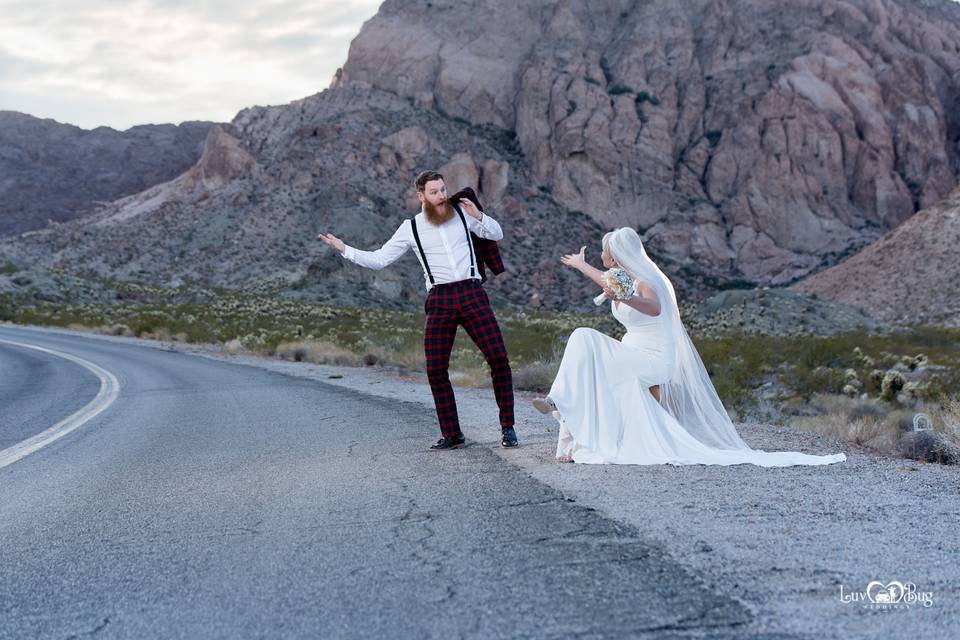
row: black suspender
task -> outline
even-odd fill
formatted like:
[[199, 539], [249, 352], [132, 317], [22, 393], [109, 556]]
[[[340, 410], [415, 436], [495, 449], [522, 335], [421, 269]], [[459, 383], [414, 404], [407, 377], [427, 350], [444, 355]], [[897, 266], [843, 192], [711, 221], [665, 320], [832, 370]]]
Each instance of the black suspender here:
[[[413, 236], [429, 281], [434, 286], [435, 281], [429, 266], [419, 235], [415, 217], [410, 219]], [[458, 205], [454, 203], [454, 207], [458, 214], [465, 230], [470, 258], [470, 263], [471, 277], [476, 277], [477, 273], [476, 268], [476, 264], [472, 241], [465, 217]]]
[[422, 259], [422, 262], [431, 285], [435, 284], [434, 279], [427, 260], [419, 235], [415, 218], [415, 217], [411, 219], [411, 225], [414, 238], [418, 249]]
[[463, 225], [469, 250], [470, 260], [471, 276], [475, 278], [477, 274], [476, 271], [475, 258], [473, 248], [472, 239], [463, 213], [458, 204], [454, 201], [453, 205], [459, 216]]

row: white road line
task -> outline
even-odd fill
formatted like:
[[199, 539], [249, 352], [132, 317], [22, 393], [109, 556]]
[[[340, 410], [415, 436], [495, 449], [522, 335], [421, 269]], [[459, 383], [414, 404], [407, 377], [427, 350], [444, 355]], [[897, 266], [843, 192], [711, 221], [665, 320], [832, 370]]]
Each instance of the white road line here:
[[6, 449], [0, 450], [0, 469], [5, 467], [36, 451], [73, 431], [103, 411], [117, 398], [120, 388], [120, 383], [114, 374], [89, 361], [70, 354], [34, 345], [0, 339], [0, 343], [4, 343], [26, 348], [33, 349], [69, 360], [84, 367], [94, 373], [100, 379], [100, 390], [93, 400], [71, 415], [45, 430]]

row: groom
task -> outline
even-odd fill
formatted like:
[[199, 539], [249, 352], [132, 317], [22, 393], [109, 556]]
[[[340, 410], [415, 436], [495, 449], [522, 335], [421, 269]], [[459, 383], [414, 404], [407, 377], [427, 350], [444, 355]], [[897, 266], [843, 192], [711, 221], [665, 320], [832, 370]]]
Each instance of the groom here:
[[411, 248], [415, 250], [423, 268], [428, 293], [424, 308], [426, 315], [424, 345], [428, 378], [434, 399], [442, 436], [430, 449], [435, 450], [459, 449], [465, 447], [465, 438], [460, 428], [454, 395], [448, 374], [449, 360], [457, 329], [461, 324], [483, 354], [491, 370], [501, 429], [501, 447], [516, 447], [518, 443], [514, 427], [514, 404], [511, 369], [500, 329], [487, 296], [481, 285], [483, 264], [479, 262], [472, 235], [492, 242], [503, 238], [501, 226], [469, 199], [448, 199], [443, 176], [435, 171], [424, 171], [417, 176], [415, 185], [422, 209], [415, 217], [404, 221], [390, 239], [377, 251], [362, 251], [348, 245], [330, 233], [317, 236], [348, 260], [364, 267], [380, 269], [392, 264]]

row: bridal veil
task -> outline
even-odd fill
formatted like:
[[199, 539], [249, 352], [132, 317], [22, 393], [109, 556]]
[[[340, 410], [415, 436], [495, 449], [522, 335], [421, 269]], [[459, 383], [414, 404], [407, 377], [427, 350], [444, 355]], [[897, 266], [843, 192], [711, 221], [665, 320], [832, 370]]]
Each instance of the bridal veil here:
[[652, 286], [660, 300], [661, 314], [669, 315], [665, 320], [666, 331], [676, 355], [673, 371], [668, 382], [660, 386], [661, 405], [685, 430], [702, 443], [714, 448], [733, 450], [750, 448], [741, 438], [718, 396], [707, 372], [681, 320], [675, 292], [669, 279], [648, 256], [637, 232], [631, 228], [619, 228], [607, 237], [608, 251], [618, 265], [635, 278]]

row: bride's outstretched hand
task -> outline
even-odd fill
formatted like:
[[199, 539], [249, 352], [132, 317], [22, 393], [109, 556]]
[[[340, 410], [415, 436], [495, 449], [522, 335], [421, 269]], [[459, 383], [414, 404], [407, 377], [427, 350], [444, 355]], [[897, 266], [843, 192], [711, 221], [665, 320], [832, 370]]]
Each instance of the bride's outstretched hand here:
[[561, 256], [561, 262], [566, 265], [574, 268], [580, 270], [586, 265], [585, 256], [585, 246], [582, 246], [578, 254], [569, 254]]

